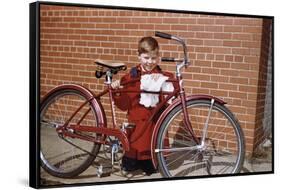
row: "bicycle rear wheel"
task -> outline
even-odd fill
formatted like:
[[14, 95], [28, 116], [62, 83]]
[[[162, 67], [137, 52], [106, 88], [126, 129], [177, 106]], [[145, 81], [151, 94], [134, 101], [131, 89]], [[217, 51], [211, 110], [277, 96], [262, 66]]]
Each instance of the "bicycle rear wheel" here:
[[[56, 128], [63, 125], [80, 106], [87, 101], [86, 96], [78, 90], [74, 89], [62, 89], [57, 91], [56, 91], [45, 98], [41, 105], [40, 122], [40, 148], [41, 150], [40, 155], [42, 167], [50, 174], [57, 177], [66, 178], [77, 176], [85, 170], [91, 165], [99, 151], [101, 145], [76, 138], [64, 137], [56, 132]], [[88, 101], [69, 123], [70, 124], [76, 124], [83, 116], [84, 118], [80, 124], [90, 126], [97, 126], [97, 119], [95, 111]], [[68, 132], [75, 133], [86, 136], [92, 136], [98, 138], [101, 136], [88, 132], [78, 132], [69, 130]]]
[[[189, 132], [184, 125], [183, 120], [182, 106], [181, 104], [174, 108], [164, 121], [159, 131], [156, 150], [160, 173], [165, 177], [199, 176], [210, 175], [231, 174], [240, 172], [244, 159], [245, 150], [244, 145], [244, 138], [242, 130], [238, 122], [230, 111], [226, 107], [215, 102], [211, 110], [207, 129], [204, 127], [207, 120], [211, 105], [210, 100], [195, 100], [186, 102], [186, 110], [188, 111], [189, 119], [195, 134], [199, 140], [199, 145], [194, 141]], [[201, 144], [204, 129], [206, 133], [206, 138], [203, 145]]]

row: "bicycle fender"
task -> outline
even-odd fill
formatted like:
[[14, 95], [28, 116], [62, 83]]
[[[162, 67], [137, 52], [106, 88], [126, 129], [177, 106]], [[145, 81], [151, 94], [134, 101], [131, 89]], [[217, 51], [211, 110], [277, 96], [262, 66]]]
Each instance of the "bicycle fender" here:
[[105, 112], [101, 104], [95, 97], [95, 96], [90, 90], [83, 86], [76, 84], [63, 84], [54, 88], [46, 94], [43, 98], [41, 102], [43, 102], [47, 97], [56, 92], [60, 90], [69, 90], [74, 89], [79, 91], [90, 101], [93, 106], [94, 107], [97, 118], [98, 123], [98, 127], [107, 127], [107, 123], [105, 115]]
[[[152, 134], [151, 147], [151, 155], [153, 164], [156, 169], [158, 164], [155, 152], [155, 149], [157, 141], [157, 136], [161, 126], [164, 120], [171, 111], [176, 107], [181, 104], [181, 100], [179, 96], [176, 100], [174, 100], [172, 104], [168, 106], [160, 116], [158, 119]], [[222, 105], [227, 104], [223, 100], [213, 96], [209, 95], [202, 95], [198, 94], [200, 95], [194, 95], [186, 96], [186, 98], [185, 102], [191, 101], [194, 100], [202, 100], [202, 99], [211, 101], [213, 99], [218, 103]]]

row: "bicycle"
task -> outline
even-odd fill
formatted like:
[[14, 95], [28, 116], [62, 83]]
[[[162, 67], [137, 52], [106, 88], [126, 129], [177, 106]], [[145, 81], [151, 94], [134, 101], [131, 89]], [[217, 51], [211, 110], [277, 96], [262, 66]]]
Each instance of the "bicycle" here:
[[[176, 62], [176, 77], [166, 81], [174, 84], [174, 92], [125, 91], [121, 89], [113, 89], [111, 86], [113, 75], [127, 68], [125, 64], [98, 60], [94, 61], [98, 66], [95, 74], [97, 78], [105, 77], [106, 89], [96, 95], [88, 89], [80, 85], [72, 84], [61, 85], [51, 90], [42, 100], [40, 112], [41, 166], [50, 174], [57, 177], [66, 178], [75, 177], [87, 169], [94, 161], [99, 153], [101, 145], [107, 148], [113, 165], [118, 159], [116, 155], [122, 151], [130, 150], [129, 132], [133, 125], [125, 123], [121, 127], [117, 126], [114, 106], [113, 93], [151, 93], [164, 95], [164, 101], [158, 103], [152, 115], [147, 122], [151, 122], [154, 117], [158, 117], [152, 136], [151, 147], [151, 155], [154, 167], [158, 169], [163, 177], [215, 175], [239, 173], [243, 165], [245, 153], [244, 135], [238, 121], [229, 109], [225, 106], [226, 102], [216, 97], [209, 95], [186, 95], [181, 72], [183, 68], [187, 68], [190, 64], [187, 54], [187, 48], [183, 39], [166, 33], [155, 32], [155, 36], [178, 42], [183, 47], [183, 58], [162, 58], [162, 62]], [[109, 94], [109, 99], [112, 121], [112, 125], [108, 126], [106, 114], [100, 99], [104, 94]], [[166, 108], [167, 102], [173, 97], [173, 102]], [[163, 111], [160, 116], [156, 116], [159, 110]], [[124, 86], [129, 84], [120, 84]]]

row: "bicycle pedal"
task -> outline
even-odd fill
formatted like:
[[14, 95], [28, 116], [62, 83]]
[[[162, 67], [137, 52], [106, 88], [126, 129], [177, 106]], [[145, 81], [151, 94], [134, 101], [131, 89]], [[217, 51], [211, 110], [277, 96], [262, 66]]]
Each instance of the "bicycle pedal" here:
[[106, 177], [110, 176], [113, 170], [112, 165], [108, 164], [109, 165], [101, 165], [97, 167], [97, 169], [96, 173], [99, 178]]

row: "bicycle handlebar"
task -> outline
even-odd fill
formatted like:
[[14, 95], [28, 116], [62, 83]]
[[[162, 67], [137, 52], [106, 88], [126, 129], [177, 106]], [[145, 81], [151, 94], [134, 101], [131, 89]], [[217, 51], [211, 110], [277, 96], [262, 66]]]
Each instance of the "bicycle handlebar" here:
[[165, 33], [157, 31], [155, 32], [155, 36], [167, 39], [172, 39], [172, 35]]
[[186, 66], [190, 63], [189, 62], [187, 55], [187, 50], [186, 45], [184, 40], [176, 36], [174, 36], [170, 34], [165, 33], [157, 31], [155, 32], [155, 36], [160, 37], [166, 39], [174, 40], [181, 44], [183, 46], [184, 58], [184, 59], [167, 58], [166, 57], [161, 59], [162, 61], [169, 62], [184, 62], [184, 66], [185, 64]]
[[171, 57], [161, 57], [161, 61], [164, 62], [183, 62], [184, 60], [183, 59], [179, 59]]
[[175, 62], [175, 58], [169, 57], [163, 57], [162, 56], [161, 61], [166, 62]]

